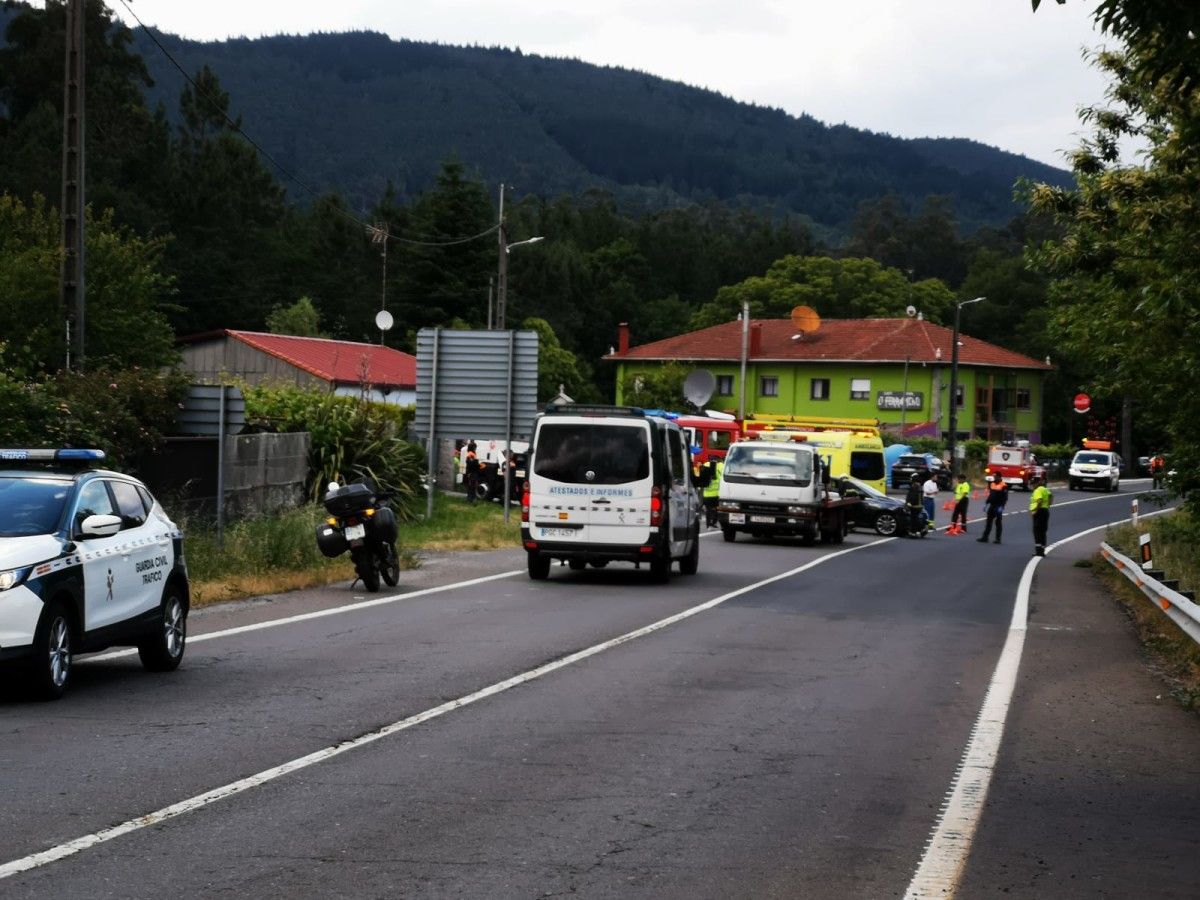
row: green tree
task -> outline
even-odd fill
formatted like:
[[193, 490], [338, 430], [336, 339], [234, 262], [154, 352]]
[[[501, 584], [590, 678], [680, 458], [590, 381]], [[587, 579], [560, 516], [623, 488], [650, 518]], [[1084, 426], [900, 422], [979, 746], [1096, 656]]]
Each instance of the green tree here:
[[652, 371], [627, 375], [622, 383], [622, 397], [626, 404], [658, 409], [676, 410], [684, 405], [683, 384], [689, 372], [688, 368], [678, 362], [668, 362]]
[[[86, 171], [88, 199], [96, 209], [117, 209], [117, 221], [143, 231], [164, 225], [160, 199], [164, 195], [168, 131], [165, 118], [148, 110], [143, 91], [152, 83], [142, 58], [132, 51], [132, 34], [100, 0], [85, 2], [86, 116]], [[35, 195], [58, 198], [60, 192], [65, 26], [65, 4], [60, 0], [47, 0], [43, 8], [26, 7], [14, 18], [0, 47], [0, 188], [30, 203]]]
[[170, 219], [175, 238], [168, 250], [168, 262], [178, 277], [181, 332], [218, 328], [262, 328], [270, 308], [268, 298], [274, 295], [271, 270], [284, 217], [283, 191], [258, 157], [257, 150], [235, 132], [236, 122], [229, 117], [229, 96], [221, 88], [215, 75], [206, 66], [196, 75], [196, 87], [186, 86], [180, 100], [182, 120], [173, 147]]
[[272, 309], [267, 318], [268, 330], [275, 334], [312, 337], [328, 337], [320, 328], [320, 315], [309, 296], [303, 296], [290, 306], [278, 305]]
[[[1194, 389], [1200, 370], [1200, 204], [1200, 57], [1195, 48], [1195, 35], [1200, 33], [1200, 6], [1163, 0], [1101, 0], [1095, 11], [1096, 24], [1122, 44], [1121, 50], [1100, 52], [1096, 62], [1112, 79], [1106, 107], [1084, 111], [1083, 118], [1093, 129], [1071, 160], [1078, 185], [1073, 191], [1038, 185], [1029, 190], [1033, 209], [1056, 219], [1066, 231], [1062, 239], [1046, 241], [1031, 254], [1032, 262], [1054, 278], [1050, 288], [1052, 337], [1087, 365], [1097, 397], [1133, 396], [1152, 426], [1161, 425], [1171, 436], [1174, 466], [1193, 482], [1200, 477], [1200, 393]], [[1140, 165], [1123, 162], [1119, 147], [1129, 136], [1142, 139], [1148, 148]]]
[[904, 316], [907, 305], [914, 305], [930, 321], [945, 321], [956, 299], [947, 286], [937, 279], [927, 279], [913, 284], [898, 270], [885, 268], [873, 259], [787, 256], [773, 263], [764, 276], [754, 276], [740, 283], [721, 288], [714, 299], [700, 308], [692, 319], [692, 328], [702, 328], [733, 320], [740, 313], [743, 302], [749, 302], [751, 316], [757, 318], [786, 318], [795, 306], [807, 305], [823, 316], [834, 318], [890, 317]]
[[[400, 325], [413, 330], [447, 321], [457, 315], [477, 327], [484, 325], [489, 277], [496, 271], [497, 238], [488, 235], [474, 240], [462, 240], [488, 231], [495, 222], [491, 203], [481, 182], [467, 177], [463, 164], [448, 159], [443, 164], [434, 188], [422, 195], [412, 210], [410, 231], [400, 235], [400, 289], [396, 304]], [[520, 239], [510, 233], [509, 241]]]
[[[96, 218], [88, 207], [86, 232], [87, 279], [86, 342], [88, 367], [134, 367], [155, 368], [172, 364], [178, 359], [168, 318], [172, 290], [170, 279], [162, 273], [163, 240], [146, 240], [115, 224], [111, 210]], [[58, 284], [60, 257], [57, 213], [38, 196], [28, 205], [11, 196], [0, 194], [0, 333], [9, 336], [4, 362], [12, 375], [28, 378], [55, 371], [62, 362], [65, 335], [59, 301]]]
[[524, 320], [521, 325], [522, 329], [536, 331], [539, 340], [538, 377], [538, 401], [544, 402], [556, 396], [561, 386], [568, 396], [579, 402], [594, 402], [600, 399], [592, 382], [590, 365], [578, 359], [575, 354], [563, 348], [550, 324], [544, 319], [532, 317]]

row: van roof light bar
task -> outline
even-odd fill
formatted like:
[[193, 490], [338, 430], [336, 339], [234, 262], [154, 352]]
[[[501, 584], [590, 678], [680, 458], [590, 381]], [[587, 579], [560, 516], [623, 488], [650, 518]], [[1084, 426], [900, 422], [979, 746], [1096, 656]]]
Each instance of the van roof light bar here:
[[559, 404], [551, 403], [546, 406], [544, 413], [554, 415], [608, 416], [621, 415], [633, 417], [646, 417], [646, 411], [639, 407], [596, 404]]

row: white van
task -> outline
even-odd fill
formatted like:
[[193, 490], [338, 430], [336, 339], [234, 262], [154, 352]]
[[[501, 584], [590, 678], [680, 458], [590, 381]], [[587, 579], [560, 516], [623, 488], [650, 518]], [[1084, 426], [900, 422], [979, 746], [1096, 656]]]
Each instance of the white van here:
[[1118, 454], [1110, 451], [1085, 449], [1077, 452], [1071, 462], [1068, 471], [1068, 486], [1071, 491], [1088, 487], [1096, 487], [1110, 492], [1118, 490], [1120, 482], [1121, 462]]
[[693, 478], [689, 447], [680, 426], [664, 418], [648, 415], [638, 408], [570, 404], [552, 405], [537, 418], [522, 505], [522, 542], [527, 553], [529, 576], [537, 581], [548, 577], [552, 559], [565, 560], [574, 571], [619, 561], [647, 564], [655, 580], [666, 581], [673, 561], [678, 561], [682, 574], [694, 574], [698, 567], [702, 501]]

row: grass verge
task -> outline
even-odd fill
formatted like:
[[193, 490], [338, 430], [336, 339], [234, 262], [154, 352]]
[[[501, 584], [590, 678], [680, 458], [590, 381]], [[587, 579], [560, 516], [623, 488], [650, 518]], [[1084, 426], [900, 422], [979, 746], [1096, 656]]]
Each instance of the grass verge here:
[[[235, 521], [226, 527], [223, 546], [217, 546], [215, 529], [206, 524], [182, 522], [194, 607], [223, 601], [315, 586], [353, 577], [348, 554], [332, 560], [322, 556], [316, 546], [315, 528], [326, 516], [321, 506], [307, 506], [273, 516]], [[399, 547], [402, 570], [418, 567], [417, 551], [486, 550], [519, 546], [520, 510], [512, 509], [509, 523], [503, 522], [503, 508], [497, 503], [467, 504], [462, 496], [437, 495], [432, 519], [400, 526]]]
[[[1170, 693], [1186, 708], [1200, 712], [1200, 645], [1184, 632], [1151, 600], [1097, 555], [1095, 571], [1106, 583], [1133, 623], [1155, 669], [1166, 682]], [[1143, 520], [1136, 529], [1128, 524], [1108, 528], [1106, 536], [1108, 543], [1133, 560], [1140, 559], [1139, 536], [1150, 532], [1155, 567], [1165, 570], [1167, 578], [1178, 578], [1182, 589], [1197, 589], [1200, 585], [1200, 521], [1184, 509], [1174, 513]]]

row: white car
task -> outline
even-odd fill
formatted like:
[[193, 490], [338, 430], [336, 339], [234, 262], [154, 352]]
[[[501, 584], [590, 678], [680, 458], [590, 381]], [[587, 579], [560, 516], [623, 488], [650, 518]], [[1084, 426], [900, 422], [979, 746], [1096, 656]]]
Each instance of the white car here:
[[90, 468], [104, 459], [102, 450], [0, 450], [0, 661], [21, 671], [24, 684], [39, 697], [57, 700], [69, 685], [74, 654], [124, 644], [137, 646], [143, 665], [154, 672], [177, 669], [185, 650], [189, 587], [180, 531], [140, 481], [120, 473]]
[[1070, 464], [1068, 471], [1068, 486], [1071, 491], [1091, 487], [1112, 492], [1117, 490], [1120, 484], [1121, 462], [1119, 456], [1111, 451], [1081, 450], [1076, 453]]

